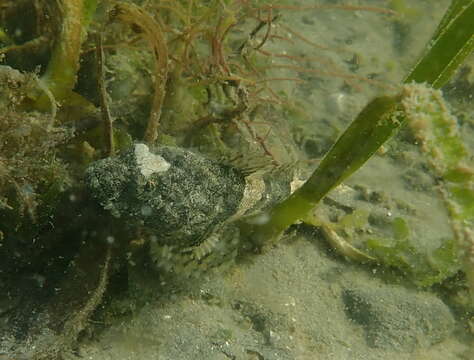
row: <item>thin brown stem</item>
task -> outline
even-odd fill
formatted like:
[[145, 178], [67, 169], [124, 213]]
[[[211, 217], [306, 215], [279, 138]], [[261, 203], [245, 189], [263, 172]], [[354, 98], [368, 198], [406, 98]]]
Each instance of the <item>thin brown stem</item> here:
[[97, 81], [99, 93], [99, 98], [101, 110], [102, 117], [104, 126], [104, 138], [106, 146], [106, 152], [108, 156], [113, 156], [115, 149], [113, 131], [113, 121], [108, 104], [107, 92], [105, 84], [104, 50], [103, 52], [102, 39], [100, 33], [95, 34], [96, 48]]
[[153, 144], [156, 140], [158, 135], [158, 131], [162, 108], [165, 96], [169, 70], [169, 59], [167, 42], [161, 24], [137, 6], [129, 3], [119, 2], [111, 12], [112, 18], [120, 20], [130, 25], [144, 33], [152, 48], [155, 59], [155, 91], [148, 123], [144, 136], [144, 140], [149, 144]]
[[315, 74], [329, 76], [340, 78], [347, 80], [356, 80], [364, 82], [384, 89], [393, 90], [397, 88], [387, 83], [380, 81], [369, 79], [365, 77], [356, 75], [347, 74], [336, 72], [330, 71], [326, 71], [315, 69], [310, 69], [296, 66], [280, 64], [281, 65], [271, 65], [271, 68], [279, 68], [293, 70], [298, 72], [305, 73]]
[[280, 9], [287, 10], [303, 11], [308, 10], [319, 10], [336, 9], [350, 11], [365, 11], [378, 13], [388, 15], [397, 15], [397, 12], [389, 9], [377, 7], [367, 6], [345, 5], [309, 5], [305, 6], [299, 5], [267, 5], [266, 8]]

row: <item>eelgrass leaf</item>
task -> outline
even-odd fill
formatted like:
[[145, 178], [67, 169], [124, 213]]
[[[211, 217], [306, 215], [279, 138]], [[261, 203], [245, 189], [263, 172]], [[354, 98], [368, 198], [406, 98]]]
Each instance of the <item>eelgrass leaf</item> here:
[[415, 82], [419, 83], [426, 82], [434, 88], [439, 88], [446, 84], [464, 60], [474, 49], [474, 0], [455, 0], [452, 3], [436, 32], [429, 44], [425, 54], [415, 66], [403, 82], [408, 83]]

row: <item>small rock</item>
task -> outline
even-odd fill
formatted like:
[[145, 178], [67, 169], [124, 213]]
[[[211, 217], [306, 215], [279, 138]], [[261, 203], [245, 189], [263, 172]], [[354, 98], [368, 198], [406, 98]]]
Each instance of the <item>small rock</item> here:
[[343, 300], [345, 304], [347, 316], [354, 321], [364, 327], [367, 342], [370, 347], [391, 350], [411, 352], [418, 348], [426, 348], [445, 339], [453, 331], [455, 322], [453, 316], [447, 306], [438, 298], [431, 294], [415, 292], [401, 287], [389, 287], [385, 288], [377, 287], [375, 288], [348, 288], [343, 291]]

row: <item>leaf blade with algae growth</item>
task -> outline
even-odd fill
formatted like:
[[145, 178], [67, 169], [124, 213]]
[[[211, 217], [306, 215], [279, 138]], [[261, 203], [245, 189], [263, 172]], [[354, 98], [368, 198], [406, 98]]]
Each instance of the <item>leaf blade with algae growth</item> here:
[[416, 83], [426, 82], [434, 88], [440, 88], [447, 83], [464, 60], [474, 49], [474, 0], [454, 0], [449, 7], [429, 45], [425, 56], [423, 56], [406, 78], [403, 83], [418, 82]]

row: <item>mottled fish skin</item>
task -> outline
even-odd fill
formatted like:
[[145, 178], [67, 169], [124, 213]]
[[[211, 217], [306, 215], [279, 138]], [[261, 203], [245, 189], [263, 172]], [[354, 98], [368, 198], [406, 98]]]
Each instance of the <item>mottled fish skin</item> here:
[[[150, 245], [155, 256], [169, 257], [170, 262], [187, 262], [192, 259], [202, 262], [210, 253], [218, 251], [222, 257], [229, 248], [235, 249], [238, 236], [235, 227], [231, 229], [232, 222], [267, 210], [290, 195], [294, 178], [294, 173], [289, 166], [259, 170], [248, 175], [232, 166], [215, 162], [189, 150], [173, 147], [162, 146], [150, 151], [147, 145], [138, 143], [118, 156], [99, 160], [91, 164], [86, 172], [86, 185], [96, 200], [115, 217], [122, 218], [128, 223], [147, 230], [152, 234]], [[180, 254], [181, 260], [172, 254]]]
[[122, 218], [132, 224], [148, 229], [154, 233], [158, 243], [183, 247], [194, 246], [215, 227], [221, 224], [234, 214], [243, 195], [245, 184], [245, 177], [236, 169], [216, 163], [192, 152], [174, 147], [160, 147], [151, 152], [145, 144], [136, 144], [133, 148], [129, 149], [118, 156], [99, 160], [90, 165], [86, 172], [86, 183], [94, 198], [115, 217]]

